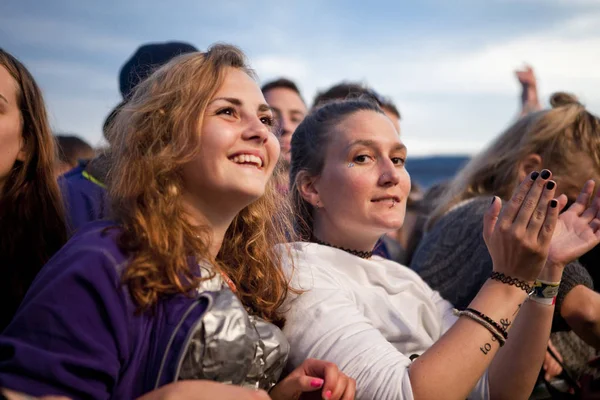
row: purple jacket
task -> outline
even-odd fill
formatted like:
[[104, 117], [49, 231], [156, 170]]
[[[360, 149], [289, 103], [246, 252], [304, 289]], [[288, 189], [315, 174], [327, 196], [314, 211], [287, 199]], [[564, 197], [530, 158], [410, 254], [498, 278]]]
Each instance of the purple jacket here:
[[[34, 395], [58, 394], [74, 398], [113, 399], [132, 399], [173, 380], [178, 351], [190, 327], [201, 318], [207, 306], [205, 299], [194, 299], [179, 295], [162, 300], [153, 313], [136, 314], [127, 289], [121, 284], [120, 273], [127, 264], [127, 258], [118, 248], [114, 240], [119, 228], [104, 230], [114, 224], [107, 221], [98, 221], [84, 227], [53, 257], [37, 276], [13, 320], [0, 337], [0, 386]], [[156, 381], [162, 365], [161, 382]]]
[[68, 218], [67, 225], [70, 235], [89, 222], [103, 219], [109, 217], [109, 204], [106, 189], [98, 183], [91, 180], [84, 174], [87, 163], [81, 163], [79, 166], [66, 173], [64, 176], [60, 177], [58, 181]]

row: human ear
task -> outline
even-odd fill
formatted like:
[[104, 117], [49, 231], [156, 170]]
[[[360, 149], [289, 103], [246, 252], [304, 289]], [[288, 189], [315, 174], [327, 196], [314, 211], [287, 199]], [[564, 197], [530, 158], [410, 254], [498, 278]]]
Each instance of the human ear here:
[[299, 193], [302, 198], [310, 204], [318, 208], [320, 204], [320, 198], [318, 189], [316, 185], [319, 177], [314, 177], [309, 175], [307, 171], [300, 171], [296, 177], [296, 186]]
[[526, 156], [519, 164], [518, 171], [519, 182], [523, 181], [531, 172], [536, 171], [541, 171], [543, 165], [541, 156], [535, 153], [531, 153]]

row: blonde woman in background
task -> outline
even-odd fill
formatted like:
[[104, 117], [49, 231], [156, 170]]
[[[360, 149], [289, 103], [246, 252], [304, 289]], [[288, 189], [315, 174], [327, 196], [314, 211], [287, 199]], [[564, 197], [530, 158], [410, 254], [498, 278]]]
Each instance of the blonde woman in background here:
[[[531, 172], [548, 169], [552, 171], [557, 193], [567, 197], [569, 205], [576, 201], [580, 189], [590, 178], [600, 183], [600, 121], [572, 96], [564, 93], [557, 93], [551, 97], [552, 108], [531, 113], [514, 123], [485, 150], [470, 161], [448, 186], [448, 190], [440, 199], [428, 222], [428, 231], [423, 238], [410, 265], [429, 285], [457, 307], [464, 307], [472, 301], [489, 276], [493, 264], [482, 237], [483, 227], [481, 220], [493, 195], [508, 200], [520, 181]], [[553, 331], [564, 331], [570, 328], [594, 348], [600, 348], [600, 295], [594, 291], [592, 278], [583, 266], [575, 261], [566, 266], [558, 293]], [[580, 350], [584, 359], [568, 363], [583, 365], [594, 352], [586, 346], [576, 346], [581, 349], [565, 348], [563, 356], [571, 358]], [[547, 363], [553, 363], [548, 357]]]

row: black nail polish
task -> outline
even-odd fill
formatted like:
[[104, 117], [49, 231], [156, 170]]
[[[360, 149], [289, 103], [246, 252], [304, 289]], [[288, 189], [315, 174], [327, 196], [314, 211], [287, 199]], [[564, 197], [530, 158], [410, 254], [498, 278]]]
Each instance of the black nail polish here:
[[547, 179], [549, 178], [551, 174], [550, 171], [545, 169], [541, 173], [541, 178], [543, 179]]
[[531, 179], [534, 181], [538, 178], [539, 174], [537, 171], [535, 171], [531, 173]]
[[555, 185], [555, 182], [553, 181], [548, 181], [546, 185], [546, 187], [549, 191], [550, 190], [554, 189]]
[[551, 199], [550, 206], [552, 208], [556, 208], [558, 204], [557, 200], [553, 199], [552, 201]]
[[493, 197], [490, 204], [493, 204], [495, 202], [496, 198], [497, 197]]

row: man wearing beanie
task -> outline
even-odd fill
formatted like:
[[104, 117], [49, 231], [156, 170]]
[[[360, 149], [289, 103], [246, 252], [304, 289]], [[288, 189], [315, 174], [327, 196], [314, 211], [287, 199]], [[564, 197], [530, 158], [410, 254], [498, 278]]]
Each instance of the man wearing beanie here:
[[[86, 223], [108, 217], [109, 205], [104, 184], [108, 170], [108, 158], [106, 154], [102, 154], [88, 162], [81, 162], [79, 166], [68, 172], [59, 179], [59, 183], [67, 213], [67, 221], [69, 233], [72, 234]], [[119, 77], [119, 85], [123, 101], [111, 111], [104, 124], [103, 129], [104, 136], [108, 140], [106, 133], [111, 121], [126, 102], [137, 85], [150, 75], [155, 70], [178, 55], [198, 51], [194, 46], [184, 42], [147, 43], [139, 47], [131, 57], [122, 66]]]

